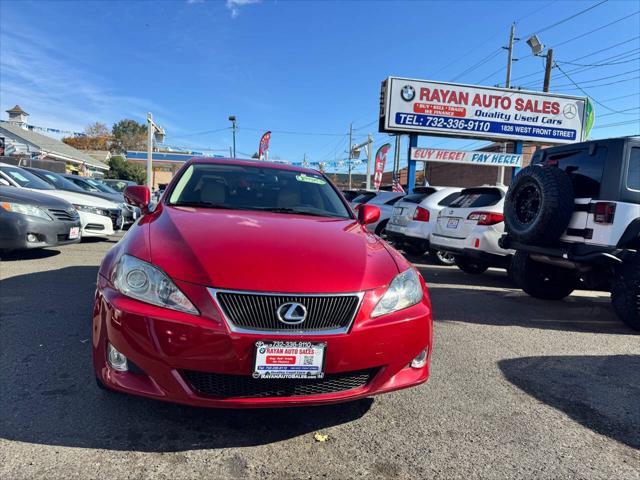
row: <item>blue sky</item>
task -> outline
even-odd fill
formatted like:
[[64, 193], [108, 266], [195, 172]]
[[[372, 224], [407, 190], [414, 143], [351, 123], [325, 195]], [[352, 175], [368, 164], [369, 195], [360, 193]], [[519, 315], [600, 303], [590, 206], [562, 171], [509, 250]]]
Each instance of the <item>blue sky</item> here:
[[[545, 44], [554, 47], [556, 60], [581, 64], [563, 66], [590, 95], [611, 110], [597, 106], [593, 138], [640, 133], [640, 1], [613, 1], [509, 1], [427, 2], [193, 0], [151, 2], [97, 1], [73, 2], [0, 0], [0, 106], [3, 111], [17, 103], [30, 113], [30, 124], [79, 131], [94, 120], [110, 124], [124, 117], [144, 121], [148, 110], [167, 131], [167, 144], [224, 153], [231, 143], [228, 114], [238, 117], [238, 152], [253, 154], [263, 130], [273, 130], [271, 156], [299, 162], [305, 153], [311, 161], [344, 159], [349, 123], [354, 122], [356, 142], [372, 132], [378, 146], [388, 139], [376, 129], [380, 81], [390, 75], [488, 85], [504, 82], [506, 53], [497, 49], [506, 44], [510, 22], [517, 21], [516, 34], [524, 38], [516, 44], [512, 83], [534, 90], [542, 88], [543, 60], [531, 56], [524, 39], [536, 31]], [[474, 148], [479, 142], [421, 137], [420, 145], [450, 148]], [[582, 94], [555, 68], [551, 91], [577, 95]], [[569, 20], [559, 22], [591, 6], [595, 7]], [[608, 63], [598, 67], [579, 66]]]

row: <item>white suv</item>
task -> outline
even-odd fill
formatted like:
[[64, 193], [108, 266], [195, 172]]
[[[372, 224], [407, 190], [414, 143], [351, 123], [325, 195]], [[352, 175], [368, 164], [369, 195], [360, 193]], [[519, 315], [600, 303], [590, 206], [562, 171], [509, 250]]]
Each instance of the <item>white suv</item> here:
[[431, 244], [432, 248], [445, 251], [454, 255], [456, 265], [466, 273], [479, 274], [491, 267], [496, 267], [508, 269], [514, 252], [503, 248], [497, 244], [504, 231], [504, 219], [503, 214], [504, 198], [507, 190], [506, 186], [481, 186], [463, 189], [457, 198], [447, 207], [440, 211], [434, 231], [431, 236]]
[[436, 224], [438, 213], [445, 207], [449, 206], [459, 195], [462, 188], [456, 187], [436, 187], [419, 187], [415, 189], [415, 193], [404, 197], [394, 205], [393, 213], [386, 227], [385, 231], [388, 239], [405, 252], [416, 255], [421, 255], [427, 252], [432, 253], [437, 261], [444, 264], [453, 264], [453, 257], [443, 252], [432, 250], [430, 245], [431, 235]]
[[580, 283], [591, 289], [610, 289], [614, 308], [620, 318], [633, 329], [640, 329], [640, 136], [591, 141], [539, 150], [533, 156], [532, 165], [522, 170], [515, 178], [508, 192], [505, 208], [507, 234], [500, 240], [503, 247], [517, 249], [512, 266], [512, 278], [527, 293], [538, 298], [559, 300], [569, 295]]

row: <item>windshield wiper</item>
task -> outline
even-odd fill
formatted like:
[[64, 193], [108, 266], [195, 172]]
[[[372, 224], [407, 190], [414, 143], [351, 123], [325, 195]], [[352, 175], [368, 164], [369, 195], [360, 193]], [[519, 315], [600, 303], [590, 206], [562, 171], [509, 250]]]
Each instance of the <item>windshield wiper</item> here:
[[197, 202], [178, 202], [170, 204], [172, 206], [180, 206], [195, 207], [199, 207], [219, 209], [233, 209], [236, 207], [229, 207], [224, 205], [218, 204], [211, 202], [205, 202], [199, 201]]
[[323, 217], [336, 217], [338, 216], [325, 213], [311, 212], [311, 211], [292, 208], [284, 207], [267, 207], [265, 208], [256, 208], [262, 211], [274, 212], [275, 213], [297, 214], [314, 216]]

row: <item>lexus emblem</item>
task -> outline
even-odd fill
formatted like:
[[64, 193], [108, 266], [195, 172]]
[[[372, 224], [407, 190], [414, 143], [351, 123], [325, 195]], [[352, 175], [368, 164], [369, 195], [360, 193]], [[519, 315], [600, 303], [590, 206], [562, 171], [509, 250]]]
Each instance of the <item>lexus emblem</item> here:
[[306, 318], [307, 314], [307, 310], [305, 306], [299, 303], [295, 302], [288, 302], [282, 304], [277, 308], [276, 313], [279, 321], [285, 324], [292, 325], [301, 324]]
[[413, 100], [415, 96], [415, 89], [410, 85], [405, 85], [401, 90], [401, 96], [405, 101], [409, 102]]

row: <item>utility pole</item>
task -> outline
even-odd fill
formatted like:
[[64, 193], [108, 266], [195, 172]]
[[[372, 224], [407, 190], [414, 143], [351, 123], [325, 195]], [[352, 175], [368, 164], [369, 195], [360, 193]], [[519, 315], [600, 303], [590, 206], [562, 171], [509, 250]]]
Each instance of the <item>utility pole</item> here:
[[395, 137], [394, 163], [393, 168], [393, 177], [398, 176], [398, 182], [399, 180], [399, 176], [400, 154], [400, 149], [401, 135], [397, 134]]
[[146, 164], [147, 176], [146, 174], [147, 186], [151, 192], [153, 190], [152, 165], [153, 144], [154, 126], [152, 113], [148, 112], [147, 117], [148, 134], [147, 137], [147, 160]]
[[371, 188], [371, 167], [373, 143], [372, 135], [368, 133], [367, 159], [367, 166], [366, 173], [367, 171], [366, 185], [366, 189], [368, 192]]
[[352, 166], [351, 162], [352, 152], [352, 127], [353, 123], [350, 123], [349, 132], [348, 154], [348, 186], [350, 190], [352, 187]]
[[[512, 23], [510, 31], [509, 42], [508, 46], [502, 48], [506, 48], [508, 52], [507, 63], [506, 77], [505, 84], [505, 88], [510, 88], [512, 63], [513, 61], [513, 46], [515, 39], [515, 23]], [[498, 170], [497, 185], [504, 185], [505, 170], [505, 166], [500, 166]], [[506, 152], [506, 141], [503, 146], [503, 148]]]
[[544, 92], [548, 92], [550, 87], [551, 76], [551, 72], [553, 64], [553, 49], [547, 49], [546, 60], [544, 80], [543, 89]]
[[364, 147], [366, 149], [367, 157], [367, 168], [366, 191], [370, 190], [370, 168], [372, 156], [373, 140], [372, 135], [369, 133], [367, 141], [357, 145], [353, 145], [353, 151], [358, 150]]
[[236, 116], [231, 114], [228, 118], [228, 120], [232, 122], [233, 140], [233, 153], [232, 158], [236, 158], [236, 128], [237, 130], [236, 121]]

